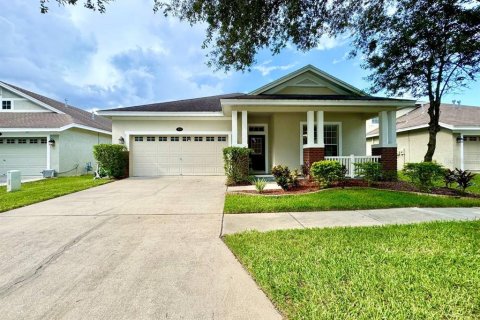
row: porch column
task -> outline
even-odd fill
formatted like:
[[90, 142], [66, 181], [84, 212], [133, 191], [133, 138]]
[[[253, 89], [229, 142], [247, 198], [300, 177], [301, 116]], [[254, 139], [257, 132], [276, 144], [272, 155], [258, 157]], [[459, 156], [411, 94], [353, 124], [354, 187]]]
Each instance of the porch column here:
[[463, 170], [464, 170], [464, 136], [462, 132], [460, 135], [460, 169]]
[[247, 111], [242, 111], [242, 146], [244, 147], [248, 147], [248, 117]]
[[324, 111], [317, 111], [317, 123], [316, 121], [317, 129], [317, 141], [318, 147], [323, 148], [324, 148]]
[[308, 111], [307, 114], [307, 146], [311, 147], [315, 144], [314, 141], [314, 111]]
[[397, 176], [397, 155], [396, 132], [396, 111], [381, 111], [379, 114], [379, 144], [372, 145], [372, 155], [381, 157], [379, 161], [382, 165], [386, 180], [395, 180]]
[[231, 145], [233, 146], [237, 146], [238, 142], [238, 122], [237, 111], [232, 111], [232, 131], [231, 140], [232, 138]]

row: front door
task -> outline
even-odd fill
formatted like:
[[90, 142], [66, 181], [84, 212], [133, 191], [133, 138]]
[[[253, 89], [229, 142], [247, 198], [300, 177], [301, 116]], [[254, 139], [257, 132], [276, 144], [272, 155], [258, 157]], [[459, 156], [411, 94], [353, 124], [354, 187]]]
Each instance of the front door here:
[[248, 142], [248, 147], [253, 150], [250, 157], [251, 159], [251, 169], [254, 171], [265, 172], [265, 135], [249, 135]]

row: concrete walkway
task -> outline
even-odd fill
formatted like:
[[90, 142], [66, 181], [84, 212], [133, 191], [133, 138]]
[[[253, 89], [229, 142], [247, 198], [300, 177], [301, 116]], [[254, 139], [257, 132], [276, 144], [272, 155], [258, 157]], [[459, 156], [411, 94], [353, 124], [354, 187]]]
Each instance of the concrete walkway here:
[[112, 183], [0, 214], [0, 315], [1, 320], [16, 319], [263, 319], [281, 319], [280, 315], [219, 237], [221, 226], [225, 190], [224, 177], [163, 177], [165, 178], [128, 179]]
[[405, 224], [444, 220], [469, 220], [480, 219], [480, 208], [400, 208], [398, 209], [389, 209], [346, 211], [302, 212], [278, 213], [229, 214], [224, 215], [223, 234], [231, 234], [249, 230], [268, 231], [286, 229], [358, 226], [374, 226], [392, 224]]

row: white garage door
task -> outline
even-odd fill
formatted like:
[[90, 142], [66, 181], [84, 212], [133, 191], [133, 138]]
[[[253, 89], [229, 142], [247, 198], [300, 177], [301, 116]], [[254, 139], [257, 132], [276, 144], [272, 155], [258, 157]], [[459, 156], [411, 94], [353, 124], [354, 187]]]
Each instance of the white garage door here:
[[476, 171], [480, 171], [480, 136], [465, 136], [464, 147], [464, 164], [466, 170]]
[[47, 143], [46, 138], [36, 137], [30, 138], [0, 138], [0, 176], [11, 170], [20, 170], [23, 176], [40, 176], [42, 171], [46, 169]]
[[131, 147], [132, 166], [133, 176], [150, 176], [173, 175], [224, 175], [222, 149], [228, 146], [227, 136], [167, 136], [132, 136]]

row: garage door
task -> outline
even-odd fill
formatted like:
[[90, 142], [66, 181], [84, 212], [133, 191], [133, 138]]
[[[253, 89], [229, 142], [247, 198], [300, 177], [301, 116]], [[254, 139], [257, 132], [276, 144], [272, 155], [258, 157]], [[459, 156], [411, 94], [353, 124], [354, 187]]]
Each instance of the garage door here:
[[228, 146], [227, 136], [211, 136], [207, 135], [197, 136], [166, 136], [134, 136], [131, 141], [132, 165], [133, 176], [150, 176], [173, 175], [224, 175], [222, 149]]
[[464, 147], [464, 165], [466, 170], [476, 171], [480, 171], [480, 136], [465, 136]]
[[0, 176], [11, 170], [20, 170], [23, 176], [40, 176], [42, 171], [46, 169], [47, 143], [46, 138], [37, 137], [39, 138], [31, 137], [33, 138], [0, 138]]

